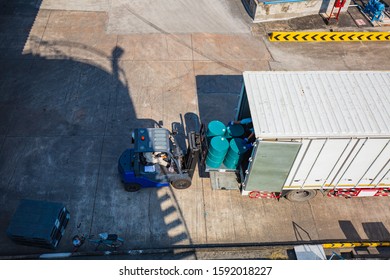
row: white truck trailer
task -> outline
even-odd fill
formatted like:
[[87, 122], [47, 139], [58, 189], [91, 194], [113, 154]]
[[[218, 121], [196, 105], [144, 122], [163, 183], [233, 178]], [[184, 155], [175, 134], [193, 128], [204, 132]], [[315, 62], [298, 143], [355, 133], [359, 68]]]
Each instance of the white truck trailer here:
[[244, 72], [242, 88], [237, 111], [236, 120], [251, 118], [255, 137], [254, 147], [242, 161], [234, 173], [230, 170], [206, 168], [209, 172], [213, 189], [240, 189], [242, 195], [248, 195], [252, 198], [277, 198], [283, 196], [292, 201], [305, 201], [315, 196], [318, 190], [329, 196], [389, 196], [390, 189], [390, 71], [322, 71], [320, 72]]

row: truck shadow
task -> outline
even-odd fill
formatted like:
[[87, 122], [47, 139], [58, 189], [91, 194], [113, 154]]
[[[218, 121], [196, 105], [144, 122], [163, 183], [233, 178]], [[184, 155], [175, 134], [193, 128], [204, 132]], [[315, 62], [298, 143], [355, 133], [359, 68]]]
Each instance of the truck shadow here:
[[198, 75], [196, 78], [196, 84], [197, 90], [200, 121], [205, 124], [213, 120], [217, 119], [226, 124], [228, 122], [234, 119], [240, 94], [243, 81], [242, 75]]
[[[91, 46], [66, 40], [43, 40], [43, 38], [30, 36], [30, 32], [39, 15], [39, 7], [22, 4], [18, 2], [1, 0], [2, 8], [0, 15], [2, 19], [1, 34], [12, 39], [2, 44], [0, 58], [0, 189], [1, 193], [0, 242], [0, 255], [5, 256], [52, 253], [52, 250], [16, 245], [6, 235], [6, 229], [21, 199], [30, 199], [63, 202], [70, 211], [71, 218], [57, 251], [64, 252], [72, 251], [72, 237], [77, 234], [97, 234], [101, 232], [115, 233], [125, 239], [124, 249], [162, 247], [183, 243], [187, 244], [191, 241], [175, 197], [169, 189], [150, 189], [134, 194], [125, 192], [118, 176], [117, 161], [122, 151], [130, 147], [132, 129], [139, 127], [154, 127], [158, 124], [156, 120], [138, 118], [126, 72], [121, 65], [121, 59], [126, 50], [116, 46], [108, 56]], [[81, 52], [97, 59], [82, 59], [73, 57], [72, 52]], [[79, 250], [86, 251], [93, 249], [95, 245], [86, 245]], [[26, 52], [27, 42], [35, 48]], [[104, 62], [104, 67], [95, 61]]]

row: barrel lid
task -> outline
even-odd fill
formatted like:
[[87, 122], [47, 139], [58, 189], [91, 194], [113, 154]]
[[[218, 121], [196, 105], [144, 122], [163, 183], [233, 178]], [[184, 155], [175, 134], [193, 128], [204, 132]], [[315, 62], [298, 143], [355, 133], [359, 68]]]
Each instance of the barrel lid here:
[[226, 129], [227, 129], [228, 134], [233, 137], [239, 137], [243, 135], [244, 133], [244, 127], [242, 125], [238, 124], [234, 124], [232, 125], [228, 125]]
[[224, 135], [226, 131], [226, 127], [221, 121], [215, 120], [213, 121], [211, 121], [208, 125], [208, 130], [211, 135]]
[[230, 142], [230, 147], [232, 150], [234, 152], [241, 155], [242, 154], [243, 154], [248, 150], [246, 146], [246, 142], [243, 139], [239, 138], [233, 138]]
[[212, 148], [217, 151], [227, 151], [229, 147], [229, 141], [225, 138], [227, 137], [221, 136], [216, 136], [212, 138], [210, 142], [211, 148]]

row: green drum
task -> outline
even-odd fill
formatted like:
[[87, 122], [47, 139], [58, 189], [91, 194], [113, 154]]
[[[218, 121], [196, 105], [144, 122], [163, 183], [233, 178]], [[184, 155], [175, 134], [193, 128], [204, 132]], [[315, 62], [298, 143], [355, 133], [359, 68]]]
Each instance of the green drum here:
[[238, 138], [243, 136], [245, 131], [243, 126], [239, 124], [235, 124], [231, 125], [228, 125], [226, 128], [226, 132], [225, 136], [229, 139], [234, 138]]
[[239, 138], [233, 138], [230, 142], [229, 148], [226, 156], [223, 162], [227, 169], [236, 169], [240, 162], [242, 158], [242, 155], [246, 153], [247, 151], [246, 143], [243, 139]]
[[213, 121], [211, 121], [208, 125], [206, 135], [210, 140], [211, 137], [218, 136], [224, 136], [226, 132], [226, 127], [221, 121], [215, 120]]
[[206, 163], [208, 167], [215, 168], [219, 168], [220, 166], [223, 162], [225, 158], [227, 152], [229, 148], [229, 143], [226, 137], [220, 136], [216, 136], [211, 139], [208, 152], [206, 159]]

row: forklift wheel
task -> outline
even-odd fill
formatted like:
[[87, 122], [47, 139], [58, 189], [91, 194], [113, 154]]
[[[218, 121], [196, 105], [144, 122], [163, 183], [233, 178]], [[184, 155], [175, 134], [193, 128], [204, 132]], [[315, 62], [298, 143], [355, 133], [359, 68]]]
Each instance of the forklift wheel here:
[[191, 182], [190, 178], [180, 178], [178, 179], [177, 179], [171, 182], [172, 186], [177, 189], [185, 189], [191, 186]]
[[125, 184], [125, 191], [130, 192], [136, 192], [140, 190], [141, 189], [141, 185], [136, 183], [127, 183], [129, 184]]

